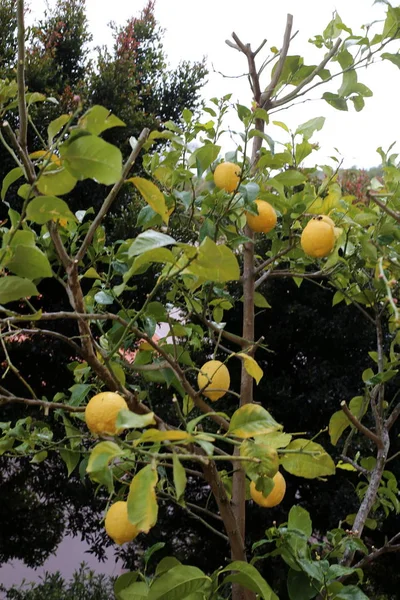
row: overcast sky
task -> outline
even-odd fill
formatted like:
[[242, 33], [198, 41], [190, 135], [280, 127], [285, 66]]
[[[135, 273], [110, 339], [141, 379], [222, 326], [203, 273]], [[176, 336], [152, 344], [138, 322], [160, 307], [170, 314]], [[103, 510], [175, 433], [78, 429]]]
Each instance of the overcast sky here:
[[[172, 68], [182, 59], [199, 60], [206, 55], [210, 72], [208, 83], [203, 92], [205, 99], [233, 92], [232, 99], [246, 105], [251, 104], [251, 95], [246, 78], [232, 79], [222, 77], [218, 72], [233, 76], [243, 74], [247, 68], [245, 58], [224, 43], [234, 30], [244, 43], [250, 42], [255, 49], [263, 39], [267, 39], [266, 49], [274, 45], [280, 49], [287, 13], [291, 13], [294, 18], [293, 32], [299, 30], [289, 53], [304, 55], [306, 64], [315, 64], [320, 54], [315, 59], [315, 48], [307, 42], [309, 38], [322, 32], [336, 9], [346, 25], [358, 33], [360, 25], [384, 18], [384, 4], [373, 5], [373, 0], [284, 0], [276, 2], [269, 0], [201, 0], [195, 3], [184, 0], [156, 0], [155, 17], [165, 30], [164, 46]], [[400, 93], [400, 70], [387, 61], [359, 72], [359, 80], [371, 88], [375, 96], [366, 99], [366, 106], [360, 114], [351, 109], [347, 113], [333, 109], [323, 101], [314, 100], [276, 114], [275, 119], [285, 121], [293, 130], [299, 124], [315, 116], [326, 116], [325, 128], [314, 137], [321, 144], [318, 160], [324, 163], [337, 147], [344, 159], [344, 166], [368, 167], [380, 163], [375, 149], [381, 145], [385, 150], [393, 142], [399, 139], [400, 120], [398, 116], [398, 100]], [[113, 43], [107, 24], [112, 20], [122, 25], [131, 16], [137, 15], [147, 0], [86, 0], [88, 17], [95, 45]], [[31, 0], [32, 16], [38, 17], [43, 11], [46, 0]], [[275, 126], [269, 126], [268, 133], [273, 137], [281, 135]], [[230, 126], [237, 127], [233, 117]], [[224, 150], [232, 150], [228, 142]], [[316, 91], [312, 98], [319, 97]], [[391, 51], [396, 51], [400, 43]]]

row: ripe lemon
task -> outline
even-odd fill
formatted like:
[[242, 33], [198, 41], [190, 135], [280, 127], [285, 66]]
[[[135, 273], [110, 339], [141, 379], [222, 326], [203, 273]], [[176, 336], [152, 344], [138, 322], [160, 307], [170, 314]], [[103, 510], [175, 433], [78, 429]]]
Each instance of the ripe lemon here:
[[274, 486], [268, 496], [264, 496], [261, 492], [256, 489], [256, 484], [251, 480], [250, 487], [250, 494], [254, 502], [263, 507], [269, 508], [274, 507], [281, 503], [284, 497], [286, 490], [286, 483], [284, 478], [280, 472], [278, 471], [273, 478]]
[[246, 217], [248, 226], [255, 232], [267, 233], [273, 229], [276, 225], [277, 221], [277, 216], [275, 211], [273, 207], [268, 202], [258, 199], [255, 202], [257, 206], [258, 211], [258, 215], [254, 215], [246, 212]]
[[112, 392], [103, 392], [94, 396], [89, 402], [86, 407], [85, 414], [85, 420], [90, 432], [98, 434], [118, 434], [121, 430], [117, 431], [116, 424], [116, 419], [118, 414], [121, 409], [129, 409], [126, 401], [119, 394]]
[[224, 396], [229, 389], [230, 383], [230, 377], [228, 369], [221, 361], [215, 360], [210, 360], [203, 365], [198, 375], [198, 385], [201, 390], [204, 386], [209, 385], [201, 392], [213, 402]]
[[217, 165], [214, 174], [214, 182], [217, 187], [226, 191], [231, 192], [235, 191], [238, 185], [240, 178], [240, 167], [236, 164], [229, 162], [225, 162]]
[[135, 539], [139, 532], [135, 526], [128, 519], [128, 515], [127, 502], [123, 501], [117, 501], [108, 509], [105, 519], [105, 528], [108, 535], [112, 538], [114, 542], [120, 545]]
[[309, 221], [302, 233], [301, 238], [301, 245], [304, 252], [311, 257], [319, 258], [329, 255], [333, 248], [335, 243], [335, 236], [334, 227], [321, 216], [317, 216]]
[[335, 224], [333, 220], [327, 215], [319, 215], [319, 219], [329, 224], [334, 228], [335, 228]]

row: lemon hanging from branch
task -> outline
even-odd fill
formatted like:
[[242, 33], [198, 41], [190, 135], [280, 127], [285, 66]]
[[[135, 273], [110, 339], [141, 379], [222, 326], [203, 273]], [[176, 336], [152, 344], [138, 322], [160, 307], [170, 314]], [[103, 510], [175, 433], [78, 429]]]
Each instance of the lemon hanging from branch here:
[[228, 369], [221, 361], [215, 360], [210, 360], [203, 365], [198, 375], [198, 385], [203, 394], [213, 402], [224, 396], [229, 389], [230, 383], [230, 375]]

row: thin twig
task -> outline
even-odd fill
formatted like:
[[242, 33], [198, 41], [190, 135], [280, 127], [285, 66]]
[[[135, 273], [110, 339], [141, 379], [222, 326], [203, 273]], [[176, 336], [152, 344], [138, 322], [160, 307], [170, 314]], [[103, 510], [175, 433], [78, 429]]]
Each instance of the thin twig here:
[[0, 405], [3, 405], [13, 403], [18, 403], [27, 405], [32, 406], [37, 406], [45, 408], [46, 410], [51, 409], [53, 410], [58, 409], [64, 410], [70, 412], [84, 412], [86, 407], [75, 407], [56, 402], [50, 402], [37, 399], [31, 399], [13, 396], [12, 394], [11, 396], [0, 394]]
[[395, 423], [398, 418], [400, 415], [400, 403], [398, 403], [386, 421], [385, 424], [386, 429], [389, 431]]
[[352, 466], [353, 467], [358, 471], [367, 477], [369, 474], [370, 476], [370, 470], [366, 469], [348, 457], [342, 454], [340, 457], [342, 461]]

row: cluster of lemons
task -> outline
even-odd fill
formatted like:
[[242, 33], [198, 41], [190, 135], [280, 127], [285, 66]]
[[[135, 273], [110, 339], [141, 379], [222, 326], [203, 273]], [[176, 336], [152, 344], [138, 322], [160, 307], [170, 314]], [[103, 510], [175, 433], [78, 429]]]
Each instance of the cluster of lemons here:
[[[335, 224], [331, 218], [325, 215], [319, 215], [310, 220], [304, 229], [301, 236], [301, 245], [304, 253], [313, 258], [321, 258], [330, 254], [334, 247], [336, 238], [335, 233]], [[254, 202], [257, 206], [258, 214], [254, 215], [247, 212], [246, 217], [247, 223], [251, 230], [258, 233], [268, 233], [277, 225], [277, 216], [275, 211], [269, 202], [259, 199]], [[229, 162], [219, 163], [214, 172], [214, 182], [217, 187], [231, 193], [237, 189], [240, 181], [240, 167], [236, 164]]]

